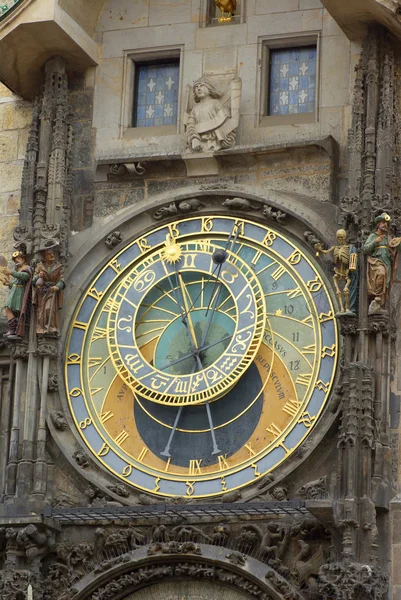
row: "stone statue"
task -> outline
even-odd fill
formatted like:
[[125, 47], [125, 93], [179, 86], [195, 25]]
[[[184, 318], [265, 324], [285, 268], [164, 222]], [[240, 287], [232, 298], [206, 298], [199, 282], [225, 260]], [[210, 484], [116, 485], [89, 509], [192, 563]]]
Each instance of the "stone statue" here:
[[25, 327], [32, 276], [32, 271], [27, 263], [25, 254], [21, 251], [13, 252], [12, 259], [15, 264], [15, 270], [11, 270], [6, 267], [1, 267], [1, 274], [12, 279], [3, 279], [3, 283], [8, 286], [10, 290], [5, 308], [6, 315], [8, 322], [8, 330], [5, 335], [8, 337], [23, 336], [25, 332]]
[[59, 334], [59, 318], [58, 313], [62, 306], [62, 291], [65, 287], [63, 265], [56, 260], [55, 247], [51, 246], [41, 250], [42, 257], [42, 261], [37, 265], [33, 279], [33, 283], [36, 289], [35, 300], [37, 308], [37, 315], [36, 330], [38, 334]]
[[[347, 242], [347, 232], [343, 229], [339, 229], [336, 234], [338, 244], [333, 246], [326, 250], [324, 250], [319, 242], [314, 245], [317, 254], [328, 254], [333, 253], [334, 265], [334, 272], [333, 281], [340, 308], [341, 313], [355, 314], [357, 309], [357, 296], [358, 274], [357, 253], [355, 247], [351, 245]], [[344, 282], [342, 289], [339, 285]]]
[[395, 238], [389, 236], [388, 229], [391, 218], [387, 213], [383, 213], [375, 218], [376, 230], [370, 234], [363, 246], [364, 253], [368, 255], [367, 264], [367, 280], [368, 296], [372, 298], [369, 308], [369, 314], [373, 314], [382, 310], [385, 303], [389, 296], [394, 275], [397, 265], [399, 246], [401, 242], [401, 237]]
[[242, 83], [239, 77], [232, 79], [225, 94], [219, 93], [211, 82], [205, 78], [198, 79], [192, 87], [188, 85], [188, 92], [187, 109], [184, 117], [186, 149], [190, 152], [218, 151], [229, 148], [235, 144], [237, 130], [239, 122], [239, 112]]

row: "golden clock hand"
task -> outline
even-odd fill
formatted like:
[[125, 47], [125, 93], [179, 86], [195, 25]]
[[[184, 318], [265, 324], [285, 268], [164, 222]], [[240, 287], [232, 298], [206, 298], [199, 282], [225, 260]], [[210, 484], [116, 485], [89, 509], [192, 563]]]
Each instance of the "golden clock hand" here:
[[188, 317], [188, 325], [195, 351], [198, 351], [197, 345], [197, 341], [191, 315], [191, 312], [188, 304], [187, 293], [183, 280], [181, 273], [177, 271], [177, 275], [180, 287], [184, 305], [185, 314], [182, 318]]

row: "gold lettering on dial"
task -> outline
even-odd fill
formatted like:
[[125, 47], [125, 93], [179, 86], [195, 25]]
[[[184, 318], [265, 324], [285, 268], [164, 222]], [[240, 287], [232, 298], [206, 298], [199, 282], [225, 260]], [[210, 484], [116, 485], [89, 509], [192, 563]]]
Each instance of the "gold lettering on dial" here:
[[248, 450], [250, 458], [256, 455], [256, 453], [253, 449], [251, 443], [252, 442], [247, 442], [249, 443], [245, 444], [245, 448]]
[[189, 469], [189, 475], [193, 475], [191, 476], [197, 475], [201, 475], [201, 467], [202, 459], [198, 459], [200, 460], [190, 460]]
[[209, 232], [212, 230], [213, 226], [213, 219], [205, 217], [203, 217], [202, 220], [202, 232]]
[[191, 496], [193, 495], [195, 490], [194, 489], [194, 481], [186, 481], [187, 488], [186, 493], [187, 496]]
[[119, 445], [121, 445], [128, 439], [129, 435], [126, 431], [122, 431], [115, 439], [114, 441]]
[[297, 376], [296, 380], [296, 384], [302, 385], [307, 387], [309, 386], [311, 382], [312, 374], [301, 374]]
[[184, 254], [183, 259], [184, 263], [183, 264], [183, 268], [189, 268], [187, 269], [195, 268], [195, 262], [197, 255], [198, 254]]
[[276, 281], [285, 274], [286, 270], [282, 265], [279, 265], [272, 274], [271, 277]]
[[285, 405], [282, 410], [293, 417], [296, 415], [302, 403], [296, 399], [289, 399]]
[[144, 365], [142, 363], [137, 354], [135, 355], [131, 354], [127, 354], [125, 358], [127, 364], [132, 372], [136, 374], [136, 373], [142, 369]]
[[137, 242], [139, 248], [142, 254], [148, 251], [151, 247], [148, 243], [146, 238], [144, 237], [142, 238], [140, 238]]
[[273, 437], [273, 438], [277, 438], [282, 432], [282, 431], [278, 426], [273, 423], [268, 427], [267, 426], [266, 431], [270, 433]]
[[229, 465], [227, 461], [227, 454], [223, 454], [225, 455], [219, 455], [218, 457], [219, 469], [221, 470], [228, 469], [229, 467]]
[[85, 418], [84, 420], [80, 421], [79, 426], [80, 428], [84, 430], [87, 427], [92, 424], [92, 420], [89, 418]]
[[103, 424], [105, 423], [114, 416], [114, 413], [111, 411], [106, 411], [108, 412], [101, 413], [100, 420]]
[[143, 462], [146, 455], [148, 451], [148, 448], [145, 446], [144, 446], [139, 454], [137, 458], [138, 461]]
[[122, 476], [127, 477], [129, 477], [132, 473], [133, 469], [132, 465], [128, 464], [123, 468], [122, 475]]

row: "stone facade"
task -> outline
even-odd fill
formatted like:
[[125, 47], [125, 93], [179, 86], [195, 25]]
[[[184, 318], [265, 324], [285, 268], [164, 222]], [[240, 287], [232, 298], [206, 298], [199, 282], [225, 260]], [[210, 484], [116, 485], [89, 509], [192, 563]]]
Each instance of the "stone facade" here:
[[[401, 214], [399, 206], [401, 166], [399, 55], [401, 32], [398, 3], [369, 0], [366, 13], [371, 23], [368, 30], [358, 0], [243, 0], [237, 21], [208, 24], [209, 3], [205, 0], [94, 1], [85, 13], [79, 1], [54, 0], [54, 15], [50, 18], [41, 2], [23, 4], [0, 25], [0, 47], [16, 48], [21, 35], [21, 61], [29, 49], [36, 65], [19, 86], [20, 99], [0, 83], [0, 246], [8, 262], [15, 248], [24, 248], [39, 279], [44, 248], [58, 247], [66, 285], [60, 320], [47, 316], [45, 332], [37, 330], [40, 301], [34, 304], [25, 336], [0, 343], [0, 588], [5, 600], [139, 600], [149, 598], [220, 598], [382, 600], [401, 598], [399, 564], [401, 557], [399, 406], [401, 384], [398, 372], [401, 279], [395, 271], [390, 300], [384, 311], [369, 315], [362, 246], [380, 213], [389, 212], [395, 237], [401, 234]], [[66, 361], [79, 362], [75, 355], [64, 356], [71, 321], [89, 281], [125, 245], [152, 228], [180, 217], [211, 214], [228, 215], [278, 227], [315, 259], [329, 282], [334, 271], [330, 259], [316, 258], [316, 247], [331, 247], [337, 227], [345, 228], [360, 263], [358, 311], [336, 317], [341, 333], [341, 359], [334, 386], [317, 426], [302, 445], [282, 464], [248, 486], [212, 499], [170, 498], [144, 492], [114, 477], [84, 446], [70, 412], [64, 382]], [[317, 45], [316, 110], [310, 114], [266, 115], [269, 55], [275, 48]], [[132, 127], [135, 68], [148, 60], [179, 59], [178, 122], [172, 126]], [[193, 105], [193, 84], [206, 79], [214, 100], [215, 119], [202, 140], [229, 140], [217, 149], [189, 152], [188, 123]], [[48, 40], [59, 32], [58, 50], [49, 50], [44, 30], [44, 58], [40, 60], [38, 23], [49, 18]], [[0, 65], [0, 76], [15, 89], [19, 78]], [[233, 102], [232, 82], [241, 82], [242, 91]], [[55, 302], [42, 303], [43, 310], [54, 311]]]

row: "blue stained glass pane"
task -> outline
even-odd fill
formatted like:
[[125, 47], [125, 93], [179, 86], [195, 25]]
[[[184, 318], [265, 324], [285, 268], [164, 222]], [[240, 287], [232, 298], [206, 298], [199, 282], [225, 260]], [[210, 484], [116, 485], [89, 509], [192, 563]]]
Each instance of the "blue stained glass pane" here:
[[135, 109], [134, 113], [133, 126], [138, 127], [147, 127], [176, 124], [177, 120], [177, 114], [179, 83], [179, 62], [175, 61], [170, 63], [146, 64], [137, 66], [137, 83], [135, 93]]
[[268, 111], [270, 115], [285, 114], [292, 114], [308, 112], [314, 112], [315, 108], [316, 62], [316, 47], [304, 47], [270, 50], [269, 100]]

